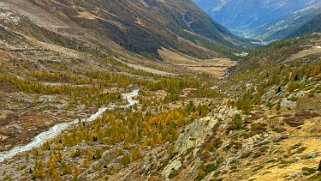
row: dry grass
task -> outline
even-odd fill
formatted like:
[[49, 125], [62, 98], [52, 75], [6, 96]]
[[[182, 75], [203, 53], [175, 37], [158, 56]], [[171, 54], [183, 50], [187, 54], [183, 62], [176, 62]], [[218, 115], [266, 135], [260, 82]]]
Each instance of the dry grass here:
[[175, 52], [171, 50], [163, 48], [162, 48], [159, 52], [162, 58], [166, 60], [168, 63], [176, 65], [181, 66], [184, 68], [188, 68], [189, 70], [207, 73], [212, 75], [216, 77], [221, 77], [225, 75], [228, 68], [229, 68], [236, 65], [236, 62], [232, 61], [231, 59], [225, 58], [216, 58], [205, 60], [197, 59], [181, 53]]
[[312, 55], [319, 54], [321, 53], [321, 49], [316, 47], [312, 47], [308, 49], [306, 49], [304, 50], [292, 55], [287, 61], [291, 61], [306, 57]]
[[289, 139], [283, 140], [280, 147], [284, 150], [288, 151], [295, 152], [293, 145], [297, 145], [300, 144], [299, 148], [305, 148], [299, 153], [293, 155], [288, 158], [284, 158], [284, 160], [289, 161], [293, 161], [296, 156], [302, 158], [301, 160], [296, 162], [290, 163], [285, 166], [276, 163], [264, 164], [266, 166], [256, 173], [252, 174], [250, 179], [263, 180], [272, 180], [276, 181], [281, 180], [294, 173], [302, 173], [302, 168], [306, 167], [311, 168], [317, 168], [320, 161], [320, 156], [315, 158], [307, 159], [303, 158], [310, 153], [320, 153], [321, 141], [320, 139], [316, 137], [316, 133], [320, 133], [321, 127], [319, 123], [320, 119], [318, 118], [309, 120], [303, 125], [301, 129], [292, 128], [288, 128], [289, 135], [290, 135]]
[[87, 11], [82, 11], [84, 12], [78, 12], [78, 17], [88, 19], [93, 20], [99, 17], [97, 17], [97, 16]]
[[[254, 176], [250, 178], [250, 180], [254, 179], [258, 180], [273, 181], [278, 181], [285, 180], [285, 178], [291, 174], [296, 173], [300, 173], [302, 172], [302, 168], [307, 167], [312, 168], [316, 168], [316, 167], [319, 162], [319, 158], [315, 158], [315, 159], [302, 160], [302, 161], [295, 163], [283, 168], [275, 167], [267, 169], [262, 169], [262, 171]], [[264, 174], [264, 173], [268, 171], [270, 173]]]

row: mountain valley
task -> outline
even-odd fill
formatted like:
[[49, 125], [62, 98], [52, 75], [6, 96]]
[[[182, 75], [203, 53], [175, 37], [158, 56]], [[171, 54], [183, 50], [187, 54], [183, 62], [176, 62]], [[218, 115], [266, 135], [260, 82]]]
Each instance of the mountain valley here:
[[201, 8], [220, 23], [230, 29], [234, 33], [243, 36], [269, 42], [281, 39], [285, 39], [290, 36], [302, 26], [310, 21], [321, 12], [320, 10], [321, 6], [321, 2], [317, 0], [313, 1], [307, 0], [290, 0], [280, 1], [276, 0], [268, 1], [265, 0], [261, 1], [256, 0], [246, 1], [237, 1], [237, 2], [228, 0], [224, 1], [220, 0], [211, 1], [203, 0], [194, 0]]
[[[277, 22], [286, 20], [296, 28], [283, 30], [282, 39], [265, 46], [253, 45], [252, 40], [239, 37], [228, 31], [241, 23], [248, 24], [243, 31], [253, 27], [260, 28], [263, 20], [258, 12], [240, 21], [226, 17], [237, 14], [225, 12], [218, 14], [223, 17], [213, 19], [190, 0], [122, 0], [118, 1], [106, 0], [0, 0], [0, 180], [158, 180], [303, 180], [320, 180], [321, 176], [321, 47], [320, 18], [317, 12], [302, 14], [304, 21], [297, 24], [289, 14], [309, 6], [318, 5], [320, 1], [284, 1], [282, 5], [271, 0], [271, 11], [279, 13], [279, 18], [270, 16]], [[221, 10], [234, 10], [229, 1], [195, 1], [201, 8], [208, 7], [217, 13]], [[220, 21], [224, 17], [232, 21], [228, 26]], [[258, 20], [249, 23], [255, 14]]]

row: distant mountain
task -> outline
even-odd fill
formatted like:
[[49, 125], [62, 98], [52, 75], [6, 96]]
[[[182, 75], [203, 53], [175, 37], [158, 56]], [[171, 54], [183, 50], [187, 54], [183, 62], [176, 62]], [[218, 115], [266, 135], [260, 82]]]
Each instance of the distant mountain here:
[[[239, 35], [243, 35], [247, 36], [254, 37], [261, 33], [271, 35], [277, 32], [280, 28], [277, 23], [284, 17], [291, 18], [296, 18], [291, 13], [302, 11], [314, 7], [320, 7], [321, 1], [319, 0], [273, 0], [240, 0], [236, 1], [228, 0], [215, 0], [211, 1], [205, 0], [194, 0], [195, 4], [196, 3], [212, 17], [220, 23], [228, 28], [233, 32]], [[288, 24], [283, 22], [282, 26], [298, 26], [301, 24], [299, 22], [295, 22], [296, 19], [290, 19]], [[302, 17], [308, 20], [314, 15], [307, 17], [303, 12]], [[276, 29], [271, 30], [271, 27]], [[275, 37], [279, 37], [276, 34]]]
[[259, 39], [267, 41], [271, 41], [279, 39], [283, 39], [288, 37], [295, 32], [302, 26], [306, 23], [310, 21], [317, 15], [321, 12], [321, 8], [308, 8], [303, 10], [294, 12], [287, 15], [281, 17], [276, 20], [269, 23], [257, 29], [257, 31], [256, 38]]
[[[321, 33], [315, 33], [300, 37], [276, 41], [248, 52], [241, 52], [247, 43], [235, 36], [201, 10], [190, 0], [0, 0], [0, 181], [21, 180], [72, 180], [151, 181], [268, 180], [320, 180], [321, 172], [320, 155], [321, 109], [321, 54]], [[320, 21], [316, 18], [301, 27], [305, 31], [316, 31]], [[233, 61], [225, 55], [234, 56], [239, 61]], [[215, 6], [216, 10], [223, 8], [225, 0], [219, 6]], [[253, 1], [234, 0], [245, 3]], [[280, 4], [288, 1], [280, 0]]]
[[311, 20], [309, 21], [299, 28], [294, 32], [289, 36], [292, 37], [293, 37], [302, 35], [308, 33], [317, 32], [321, 32], [321, 14], [320, 14], [316, 16]]
[[237, 38], [225, 28], [213, 20], [190, 0], [178, 0], [174, 1], [166, 0], [162, 1], [156, 0], [141, 0], [137, 1], [125, 0], [118, 1], [108, 0], [87, 0], [69, 1], [33, 0], [29, 1], [50, 13], [52, 15], [68, 24], [72, 24], [90, 31], [97, 38], [101, 41], [110, 40], [130, 51], [144, 55], [153, 57], [157, 57], [158, 51], [161, 47], [171, 48], [183, 53], [200, 58], [206, 58], [229, 51], [225, 49], [241, 48], [241, 41]]

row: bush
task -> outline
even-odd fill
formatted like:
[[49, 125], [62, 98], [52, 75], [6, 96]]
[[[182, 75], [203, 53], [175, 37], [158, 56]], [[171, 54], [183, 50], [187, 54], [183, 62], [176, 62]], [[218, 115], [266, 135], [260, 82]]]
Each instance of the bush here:
[[81, 154], [80, 150], [76, 149], [78, 150], [73, 150], [71, 156], [73, 158], [79, 157]]
[[232, 128], [238, 130], [242, 128], [243, 126], [243, 122], [241, 116], [238, 114], [236, 114], [233, 119], [232, 122]]
[[142, 154], [140, 152], [138, 148], [134, 148], [131, 153], [132, 160], [135, 161], [142, 157]]
[[239, 110], [242, 110], [246, 112], [249, 112], [251, 109], [252, 102], [251, 98], [251, 94], [248, 90], [248, 92], [245, 92], [242, 97], [243, 98], [241, 98], [237, 101], [236, 106]]
[[300, 88], [301, 87], [299, 83], [297, 82], [290, 82], [288, 85], [287, 89], [289, 92], [293, 92], [295, 90]]
[[302, 169], [303, 173], [303, 175], [307, 175], [306, 176], [314, 174], [316, 171], [316, 169], [314, 168], [303, 167]]
[[217, 165], [213, 164], [209, 164], [205, 166], [204, 170], [206, 174], [207, 174], [217, 169], [219, 167]]
[[130, 161], [130, 156], [127, 154], [125, 155], [121, 158], [120, 163], [121, 165], [125, 166], [129, 165], [131, 160]]

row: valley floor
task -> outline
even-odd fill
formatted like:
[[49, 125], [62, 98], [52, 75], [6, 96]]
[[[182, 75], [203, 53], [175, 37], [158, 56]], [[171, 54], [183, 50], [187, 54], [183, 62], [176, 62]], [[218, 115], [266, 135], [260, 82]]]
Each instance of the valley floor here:
[[[75, 32], [74, 38], [62, 35], [74, 30], [65, 28], [66, 24], [62, 27], [63, 33], [56, 32], [57, 26], [43, 29], [30, 22], [26, 17], [13, 13], [4, 6], [0, 6], [0, 20], [4, 17], [6, 21], [0, 21], [0, 176], [0, 180], [182, 180], [190, 181], [198, 180], [320, 180], [321, 176], [321, 123], [321, 58], [320, 51], [321, 35], [317, 34], [274, 43], [267, 47], [254, 50], [237, 62], [191, 42], [184, 42], [208, 53], [200, 57], [217, 57], [204, 60], [192, 57], [168, 48], [158, 49], [159, 57], [152, 61], [149, 54], [143, 56], [125, 50], [116, 43], [108, 42], [102, 43], [82, 31], [87, 36], [82, 36]], [[92, 14], [83, 12], [77, 18], [95, 18]], [[58, 27], [64, 24], [57, 19]], [[45, 23], [43, 18], [37, 20]]]

